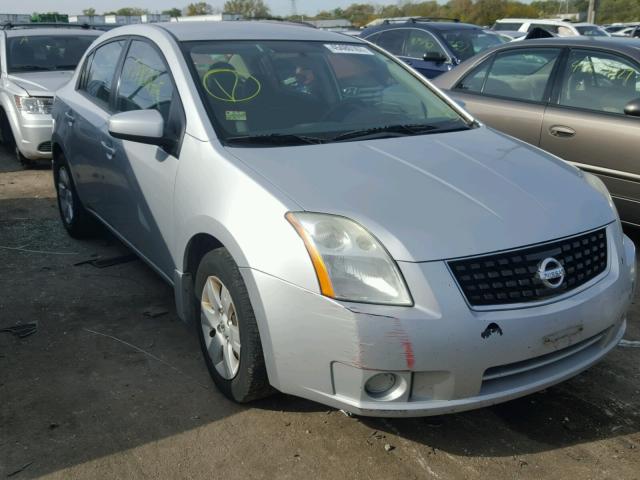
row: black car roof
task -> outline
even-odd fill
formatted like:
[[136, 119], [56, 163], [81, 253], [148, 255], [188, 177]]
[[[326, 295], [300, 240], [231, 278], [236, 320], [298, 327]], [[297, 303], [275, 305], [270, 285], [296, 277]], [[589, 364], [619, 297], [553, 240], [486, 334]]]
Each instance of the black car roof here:
[[424, 21], [408, 19], [406, 22], [392, 22], [384, 23], [364, 29], [360, 36], [364, 38], [365, 37], [376, 32], [397, 28], [404, 28], [408, 27], [426, 30], [446, 31], [463, 30], [482, 29], [482, 27], [476, 25], [451, 21]]
[[[524, 40], [513, 43], [507, 43], [494, 48], [490, 51], [497, 51], [513, 48], [539, 46], [551, 46], [584, 48], [584, 47], [609, 49], [619, 51], [640, 60], [640, 39], [621, 37], [600, 37], [579, 36], [559, 37], [540, 39]], [[481, 54], [486, 55], [489, 51], [486, 51]]]

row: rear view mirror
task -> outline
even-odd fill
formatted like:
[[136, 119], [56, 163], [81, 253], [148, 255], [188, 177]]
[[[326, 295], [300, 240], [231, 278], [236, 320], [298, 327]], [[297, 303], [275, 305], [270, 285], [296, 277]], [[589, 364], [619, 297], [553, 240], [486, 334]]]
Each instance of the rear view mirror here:
[[156, 110], [135, 110], [115, 114], [108, 119], [108, 129], [110, 134], [115, 138], [153, 145], [163, 145], [164, 121], [160, 113]]
[[640, 117], [640, 98], [639, 98], [632, 100], [625, 105], [624, 110], [625, 115], [636, 117]]
[[424, 61], [428, 61], [438, 63], [442, 63], [447, 62], [448, 58], [442, 54], [437, 52], [428, 52], [424, 54], [423, 59]]

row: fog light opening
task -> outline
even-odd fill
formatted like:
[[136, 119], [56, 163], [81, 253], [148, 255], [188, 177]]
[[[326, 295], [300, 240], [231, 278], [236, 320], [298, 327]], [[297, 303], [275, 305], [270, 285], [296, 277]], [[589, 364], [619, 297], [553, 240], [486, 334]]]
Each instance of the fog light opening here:
[[364, 387], [367, 394], [372, 397], [375, 398], [385, 397], [391, 393], [398, 383], [398, 377], [393, 373], [378, 373], [369, 378], [366, 382]]

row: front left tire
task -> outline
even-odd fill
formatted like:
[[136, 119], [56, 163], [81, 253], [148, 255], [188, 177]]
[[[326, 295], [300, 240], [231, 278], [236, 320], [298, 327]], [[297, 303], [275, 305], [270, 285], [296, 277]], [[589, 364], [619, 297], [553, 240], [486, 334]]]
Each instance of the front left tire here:
[[244, 403], [268, 396], [273, 390], [268, 380], [257, 323], [244, 281], [236, 263], [225, 248], [218, 248], [204, 255], [198, 268], [194, 284], [200, 317], [196, 326], [201, 347], [206, 364], [213, 381], [221, 392], [235, 402]]
[[83, 206], [79, 198], [67, 163], [64, 158], [54, 161], [54, 180], [56, 189], [58, 209], [62, 223], [69, 235], [74, 238], [87, 238], [95, 235], [98, 227], [96, 220]]

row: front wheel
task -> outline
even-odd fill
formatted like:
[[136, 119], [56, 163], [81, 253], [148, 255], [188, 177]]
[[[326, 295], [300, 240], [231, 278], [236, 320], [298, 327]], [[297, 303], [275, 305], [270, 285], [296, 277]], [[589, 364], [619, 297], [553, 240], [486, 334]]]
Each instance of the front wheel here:
[[220, 248], [207, 253], [203, 258], [196, 274], [195, 287], [200, 313], [200, 321], [197, 329], [201, 347], [208, 370], [217, 387], [229, 398], [237, 402], [243, 403], [270, 395], [272, 391], [268, 381], [257, 324], [245, 284], [236, 263], [226, 249]]
[[83, 238], [95, 235], [98, 227], [96, 222], [89, 212], [87, 212], [81, 203], [76, 191], [74, 182], [66, 162], [63, 161], [54, 163], [54, 178], [57, 196], [57, 201], [61, 220], [65, 228], [71, 237], [76, 238]]

